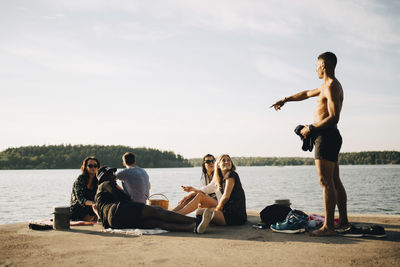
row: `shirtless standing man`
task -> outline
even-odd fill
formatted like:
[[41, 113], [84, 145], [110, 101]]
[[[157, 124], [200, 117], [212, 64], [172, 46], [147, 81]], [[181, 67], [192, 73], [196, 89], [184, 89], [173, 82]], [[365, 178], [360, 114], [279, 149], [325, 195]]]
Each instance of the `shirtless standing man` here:
[[301, 101], [309, 98], [318, 96], [317, 105], [313, 123], [304, 127], [300, 133], [305, 137], [311, 133], [315, 138], [315, 163], [320, 183], [322, 187], [325, 213], [325, 223], [320, 229], [313, 231], [312, 235], [334, 235], [334, 219], [335, 205], [337, 204], [339, 212], [339, 228], [345, 228], [349, 226], [347, 214], [347, 197], [345, 189], [340, 179], [339, 174], [338, 156], [342, 143], [342, 138], [337, 127], [344, 98], [343, 90], [341, 85], [335, 76], [335, 69], [337, 61], [336, 55], [330, 52], [326, 52], [318, 56], [316, 66], [318, 77], [324, 81], [322, 85], [316, 89], [304, 91], [278, 101], [270, 107], [279, 110], [286, 102], [293, 101]]

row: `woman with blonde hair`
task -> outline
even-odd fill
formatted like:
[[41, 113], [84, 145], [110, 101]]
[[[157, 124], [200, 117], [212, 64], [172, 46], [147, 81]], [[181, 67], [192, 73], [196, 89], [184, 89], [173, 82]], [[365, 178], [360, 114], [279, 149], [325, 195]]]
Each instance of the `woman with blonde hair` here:
[[[189, 186], [183, 189], [188, 192], [192, 191], [197, 192], [201, 191], [206, 194], [213, 192], [215, 192], [218, 200], [218, 205], [214, 208], [206, 208], [202, 214], [206, 221], [210, 219], [212, 223], [219, 225], [241, 225], [245, 223], [247, 219], [245, 194], [241, 184], [239, 176], [236, 172], [236, 168], [229, 155], [225, 154], [218, 158], [215, 164], [215, 170], [212, 182], [199, 190]], [[199, 204], [202, 205], [202, 197], [196, 198], [202, 194], [198, 194], [192, 201], [181, 210], [185, 212], [184, 214], [190, 213], [196, 209]]]

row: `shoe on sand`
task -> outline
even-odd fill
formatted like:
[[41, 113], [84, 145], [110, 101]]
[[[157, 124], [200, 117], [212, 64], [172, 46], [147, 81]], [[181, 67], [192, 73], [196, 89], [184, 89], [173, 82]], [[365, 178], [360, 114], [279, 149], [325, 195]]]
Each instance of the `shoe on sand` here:
[[356, 227], [352, 225], [348, 229], [342, 232], [338, 232], [338, 234], [347, 237], [363, 237], [364, 234], [362, 229]]
[[204, 233], [207, 227], [212, 219], [213, 215], [213, 213], [209, 208], [205, 209], [202, 215], [202, 217], [201, 221], [196, 228], [196, 233], [200, 234]]
[[294, 234], [295, 233], [302, 233], [306, 231], [305, 229], [305, 225], [303, 224], [295, 223], [291, 223], [283, 224], [278, 222], [276, 225], [272, 224], [270, 227], [271, 230], [275, 232], [284, 233]]
[[371, 225], [373, 226], [369, 226], [363, 227], [361, 229], [362, 231], [364, 236], [375, 237], [381, 238], [386, 237], [386, 233], [383, 227], [382, 227], [378, 225]]
[[342, 233], [346, 231], [350, 230], [350, 229], [352, 225], [350, 224], [349, 224], [345, 226], [335, 226], [335, 231], [340, 234], [341, 233]]
[[298, 216], [291, 211], [288, 215], [285, 221], [281, 222], [277, 222], [276, 224], [271, 224], [270, 229], [275, 232], [286, 233], [294, 234], [295, 233], [301, 233], [306, 231], [305, 228], [306, 224], [305, 217], [303, 216]]
[[202, 220], [202, 214], [198, 214], [196, 215], [195, 224], [194, 230], [193, 232], [197, 234], [197, 229]]

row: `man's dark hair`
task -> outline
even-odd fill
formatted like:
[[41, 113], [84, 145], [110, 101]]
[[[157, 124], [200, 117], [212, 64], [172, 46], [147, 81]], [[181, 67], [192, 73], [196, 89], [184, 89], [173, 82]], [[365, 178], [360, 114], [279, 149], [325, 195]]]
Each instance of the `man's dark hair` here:
[[127, 165], [132, 165], [136, 162], [136, 158], [134, 154], [131, 152], [126, 152], [122, 157], [122, 158]]
[[327, 52], [320, 54], [318, 57], [318, 59], [322, 59], [325, 63], [327, 65], [328, 65], [334, 69], [335, 69], [337, 62], [337, 58], [335, 54], [331, 52]]

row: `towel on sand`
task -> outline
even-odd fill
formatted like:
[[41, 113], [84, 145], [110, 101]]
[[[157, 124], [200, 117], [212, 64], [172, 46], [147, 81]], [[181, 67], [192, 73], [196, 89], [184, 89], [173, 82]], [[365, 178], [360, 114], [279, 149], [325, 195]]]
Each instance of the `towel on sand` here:
[[[49, 230], [53, 229], [53, 219], [43, 219], [45, 220], [31, 221], [29, 222], [28, 227], [33, 230]], [[97, 224], [97, 222], [81, 221], [72, 221], [71, 219], [70, 224], [70, 226], [75, 226], [92, 225]]]
[[103, 232], [117, 234], [121, 234], [137, 236], [146, 235], [150, 235], [166, 233], [168, 232], [167, 230], [157, 229], [114, 229], [108, 228], [101, 231]]

